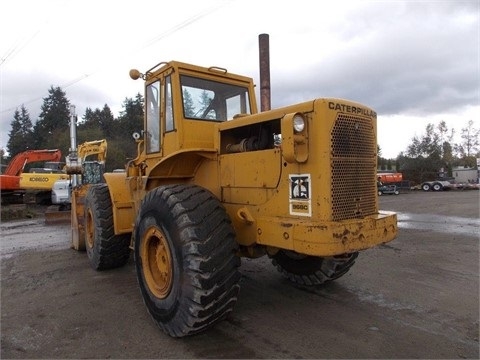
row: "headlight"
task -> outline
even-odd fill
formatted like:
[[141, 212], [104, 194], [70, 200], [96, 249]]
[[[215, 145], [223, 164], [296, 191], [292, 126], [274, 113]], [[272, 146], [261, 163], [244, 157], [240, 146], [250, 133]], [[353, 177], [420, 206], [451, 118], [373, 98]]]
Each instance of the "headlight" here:
[[309, 131], [306, 117], [308, 115], [301, 112], [292, 112], [284, 115], [281, 119], [281, 142], [280, 147], [282, 155], [286, 162], [291, 163], [305, 163], [308, 159], [308, 131]]
[[293, 126], [296, 133], [299, 133], [303, 131], [305, 127], [305, 122], [304, 118], [300, 115], [299, 116], [298, 114], [294, 116], [293, 121]]

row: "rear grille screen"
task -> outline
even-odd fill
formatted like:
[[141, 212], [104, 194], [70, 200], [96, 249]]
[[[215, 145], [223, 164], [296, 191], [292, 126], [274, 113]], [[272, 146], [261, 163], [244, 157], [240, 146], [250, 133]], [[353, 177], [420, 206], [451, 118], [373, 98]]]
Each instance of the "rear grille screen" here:
[[374, 130], [371, 119], [339, 114], [331, 133], [331, 171], [332, 219], [336, 221], [354, 218], [359, 218], [376, 213], [376, 145]]

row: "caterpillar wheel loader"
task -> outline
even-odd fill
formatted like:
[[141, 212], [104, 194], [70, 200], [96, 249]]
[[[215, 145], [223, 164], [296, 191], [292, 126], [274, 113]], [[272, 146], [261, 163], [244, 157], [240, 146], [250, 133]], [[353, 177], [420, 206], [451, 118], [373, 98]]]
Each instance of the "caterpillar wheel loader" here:
[[105, 183], [85, 186], [72, 197], [72, 246], [78, 250], [86, 249], [90, 265], [98, 271], [122, 266], [127, 262], [132, 250], [140, 290], [149, 313], [161, 329], [174, 338], [200, 333], [223, 319], [233, 310], [239, 291], [241, 257], [270, 257], [274, 266], [292, 282], [306, 286], [316, 286], [339, 278], [350, 270], [359, 252], [393, 240], [397, 233], [396, 213], [379, 211], [376, 181], [376, 113], [365, 105], [341, 99], [321, 98], [277, 109], [258, 112], [253, 80], [218, 67], [207, 68], [175, 61], [162, 62], [143, 73], [131, 69], [131, 79], [143, 79], [145, 88], [145, 115], [143, 132], [135, 134], [138, 148], [138, 156], [127, 163], [125, 172], [104, 173]]

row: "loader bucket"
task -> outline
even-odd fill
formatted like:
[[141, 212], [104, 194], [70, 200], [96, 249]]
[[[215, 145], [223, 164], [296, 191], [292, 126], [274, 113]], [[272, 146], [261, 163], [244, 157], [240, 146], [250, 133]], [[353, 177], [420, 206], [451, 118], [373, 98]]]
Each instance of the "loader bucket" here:
[[45, 213], [45, 224], [49, 225], [53, 225], [63, 223], [70, 223], [71, 221], [71, 212], [70, 210], [66, 211], [59, 211], [47, 210]]

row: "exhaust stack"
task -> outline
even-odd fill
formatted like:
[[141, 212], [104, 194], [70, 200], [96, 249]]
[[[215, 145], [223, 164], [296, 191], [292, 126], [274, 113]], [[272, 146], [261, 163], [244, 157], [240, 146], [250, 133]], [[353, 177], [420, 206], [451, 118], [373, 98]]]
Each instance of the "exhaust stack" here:
[[267, 111], [271, 109], [271, 105], [270, 78], [270, 71], [269, 48], [269, 34], [259, 34], [259, 45], [260, 79], [260, 91], [261, 111]]

